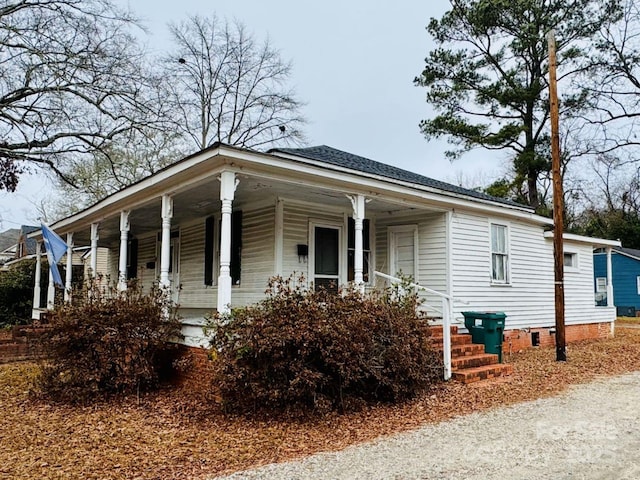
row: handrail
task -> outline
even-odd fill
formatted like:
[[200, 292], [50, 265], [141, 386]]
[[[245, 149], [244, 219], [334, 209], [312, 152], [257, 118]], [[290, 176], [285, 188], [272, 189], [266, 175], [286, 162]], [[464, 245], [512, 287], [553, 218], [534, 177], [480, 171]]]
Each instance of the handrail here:
[[[453, 302], [457, 301], [468, 305], [468, 302], [415, 283], [410, 283], [409, 286], [432, 294], [441, 297], [442, 303], [443, 333], [443, 351], [444, 373], [444, 379], [449, 380], [452, 375], [451, 348], [451, 318], [453, 318]], [[395, 283], [402, 283], [401, 279], [374, 270], [374, 275], [388, 280]]]
[[[465, 304], [469, 304], [469, 302], [459, 298], [448, 295], [443, 293], [415, 283], [409, 283], [409, 286], [413, 287], [417, 289], [423, 290], [429, 293], [454, 301]], [[403, 280], [378, 271], [374, 271], [374, 276], [379, 276], [393, 282], [397, 283], [401, 283]]]

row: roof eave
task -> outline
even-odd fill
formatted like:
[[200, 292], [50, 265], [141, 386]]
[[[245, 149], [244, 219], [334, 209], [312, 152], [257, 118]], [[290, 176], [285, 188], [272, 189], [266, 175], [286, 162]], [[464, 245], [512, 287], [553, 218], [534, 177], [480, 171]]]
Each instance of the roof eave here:
[[[563, 240], [570, 241], [578, 243], [583, 243], [598, 247], [621, 247], [621, 242], [617, 240], [612, 240], [594, 237], [585, 236], [568, 233], [563, 233]], [[554, 231], [548, 231], [544, 233], [544, 237], [550, 239], [554, 237]]]

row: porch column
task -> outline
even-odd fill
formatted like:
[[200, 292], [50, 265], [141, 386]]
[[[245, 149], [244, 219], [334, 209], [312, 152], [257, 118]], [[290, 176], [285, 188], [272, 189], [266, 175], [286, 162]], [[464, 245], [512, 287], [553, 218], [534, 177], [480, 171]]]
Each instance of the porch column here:
[[607, 306], [609, 307], [614, 306], [613, 293], [612, 268], [612, 247], [607, 247], [606, 251], [607, 255]]
[[52, 268], [49, 264], [48, 286], [47, 293], [47, 310], [53, 310], [55, 303], [55, 285], [53, 277]]
[[365, 215], [365, 197], [361, 195], [357, 195], [353, 196], [349, 196], [353, 207], [354, 229], [354, 238], [355, 242], [354, 249], [354, 282], [358, 290], [364, 294], [363, 264], [363, 222]]
[[129, 217], [130, 211], [122, 211], [120, 217], [120, 241], [119, 264], [118, 290], [123, 291], [127, 289], [127, 250], [128, 234], [130, 226], [129, 223]]
[[99, 235], [99, 230], [98, 232], [99, 224], [97, 223], [91, 223], [91, 249], [90, 253], [91, 257], [90, 264], [91, 274], [91, 278], [95, 279], [97, 276], [97, 254]]
[[230, 312], [231, 294], [232, 281], [230, 273], [231, 249], [231, 226], [232, 204], [237, 184], [234, 172], [227, 171], [223, 171], [219, 179], [221, 183], [220, 191], [221, 209], [221, 227], [220, 250], [220, 271], [218, 279], [217, 296], [217, 309], [219, 313], [226, 314]]
[[41, 281], [41, 250], [42, 244], [39, 240], [36, 245], [36, 258], [34, 286], [34, 290], [32, 308], [32, 319], [39, 320], [40, 315], [39, 314], [40, 305], [41, 289], [40, 285]]
[[69, 232], [67, 235], [67, 239], [66, 268], [64, 298], [65, 302], [71, 302], [72, 279], [73, 257], [73, 232]]
[[160, 259], [160, 276], [159, 283], [161, 288], [170, 288], [170, 283], [169, 274], [171, 258], [170, 253], [171, 235], [171, 223], [173, 207], [173, 200], [171, 196], [167, 195], [162, 195], [162, 205], [161, 209], [162, 219], [161, 252]]

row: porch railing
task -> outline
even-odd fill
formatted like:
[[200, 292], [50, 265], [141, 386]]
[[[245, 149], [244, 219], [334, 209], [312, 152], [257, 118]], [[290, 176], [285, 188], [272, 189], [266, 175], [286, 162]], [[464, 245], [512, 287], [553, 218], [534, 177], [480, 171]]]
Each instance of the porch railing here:
[[[456, 301], [465, 304], [469, 303], [465, 301], [415, 283], [409, 283], [410, 287], [432, 294], [441, 298], [441, 310], [438, 312], [442, 314], [443, 324], [443, 351], [444, 373], [444, 379], [449, 380], [452, 375], [451, 352], [451, 320], [453, 317], [453, 302]], [[401, 279], [374, 270], [374, 275], [394, 283], [402, 283]], [[439, 311], [435, 307], [429, 306], [434, 310]]]

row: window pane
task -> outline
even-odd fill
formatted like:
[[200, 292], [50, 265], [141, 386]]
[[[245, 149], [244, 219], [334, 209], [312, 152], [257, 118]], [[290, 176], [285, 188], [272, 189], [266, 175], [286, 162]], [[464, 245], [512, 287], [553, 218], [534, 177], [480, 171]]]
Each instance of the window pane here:
[[338, 275], [338, 240], [339, 232], [337, 229], [329, 228], [315, 227], [315, 275]]
[[576, 254], [574, 253], [566, 253], [566, 251], [563, 255], [564, 261], [564, 266], [569, 267], [576, 267], [577, 265], [576, 258]]
[[497, 254], [492, 254], [492, 279], [496, 281], [506, 281], [506, 256], [501, 255]]
[[492, 245], [492, 252], [497, 253], [507, 253], [506, 246], [506, 233], [507, 231], [505, 226], [497, 225], [491, 225]]

